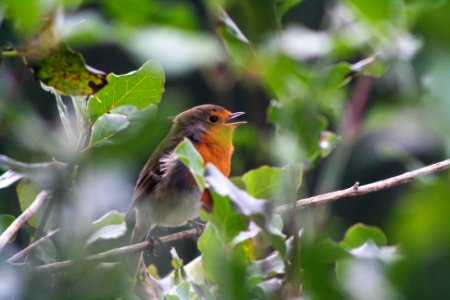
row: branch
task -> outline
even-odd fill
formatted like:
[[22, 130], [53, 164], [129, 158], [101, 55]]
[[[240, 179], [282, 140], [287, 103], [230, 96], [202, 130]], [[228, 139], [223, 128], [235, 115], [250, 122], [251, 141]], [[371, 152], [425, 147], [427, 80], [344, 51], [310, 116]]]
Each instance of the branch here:
[[50, 196], [50, 192], [46, 190], [42, 190], [36, 197], [32, 204], [16, 219], [11, 224], [2, 234], [0, 237], [0, 253], [6, 245], [12, 238], [21, 227], [29, 220], [44, 203], [46, 199]]
[[[87, 260], [102, 260], [106, 258], [142, 251], [149, 248], [149, 241], [142, 242], [118, 248], [113, 249], [103, 252], [86, 257]], [[175, 241], [180, 240], [198, 235], [198, 229], [189, 229], [184, 231], [178, 232], [158, 238], [162, 244]], [[35, 267], [35, 270], [42, 271], [53, 271], [65, 268], [74, 264], [75, 262], [73, 259], [64, 261], [48, 264]]]
[[56, 229], [51, 231], [46, 235], [35, 241], [27, 247], [22, 250], [14, 255], [7, 260], [8, 263], [12, 263], [16, 262], [21, 258], [25, 256], [31, 252], [38, 246], [55, 235], [56, 234], [60, 232], [60, 229]]
[[352, 187], [342, 190], [332, 192], [311, 197], [298, 200], [295, 203], [282, 205], [276, 208], [276, 213], [283, 213], [289, 211], [294, 207], [298, 208], [317, 205], [344, 198], [364, 195], [407, 183], [417, 177], [434, 173], [444, 170], [450, 167], [450, 159], [442, 161], [413, 171], [412, 171], [396, 176], [365, 185], [360, 186], [358, 181]]
[[[417, 177], [438, 172], [446, 169], [450, 167], [450, 159], [449, 159], [412, 171], [404, 173], [404, 174], [369, 184], [360, 186], [358, 181], [352, 187], [342, 190], [302, 199], [298, 200], [294, 204], [281, 205], [276, 208], [276, 213], [283, 213], [289, 211], [294, 207], [299, 208], [311, 206], [349, 197], [358, 196], [390, 188], [399, 185], [407, 183]], [[114, 249], [86, 257], [87, 260], [100, 260], [111, 257], [136, 252], [142, 251], [149, 246], [149, 241], [143, 242]], [[159, 238], [162, 243], [170, 242], [194, 236], [198, 234], [198, 230], [194, 229], [187, 230], [175, 233]], [[35, 267], [36, 270], [44, 271], [50, 271], [59, 270], [74, 264], [73, 259], [64, 261], [48, 264]]]

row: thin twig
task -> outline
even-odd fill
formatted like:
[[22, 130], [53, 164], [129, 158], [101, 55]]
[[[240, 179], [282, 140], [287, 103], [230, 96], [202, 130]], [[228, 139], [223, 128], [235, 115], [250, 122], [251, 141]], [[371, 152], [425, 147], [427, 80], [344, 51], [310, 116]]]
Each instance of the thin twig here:
[[44, 236], [34, 242], [27, 247], [23, 249], [7, 260], [8, 263], [12, 263], [17, 262], [17, 261], [31, 252], [38, 246], [44, 242], [52, 237], [59, 232], [60, 232], [60, 229], [56, 229], [51, 231]]
[[44, 232], [44, 229], [47, 224], [49, 217], [53, 207], [54, 201], [49, 201], [46, 207], [43, 215], [41, 219], [38, 227], [35, 234], [33, 240], [33, 244], [38, 238], [39, 240], [42, 236]]
[[[298, 208], [312, 206], [344, 198], [362, 195], [390, 188], [391, 187], [407, 183], [417, 177], [438, 172], [450, 168], [450, 158], [449, 159], [397, 176], [365, 185], [361, 185], [357, 181], [352, 187], [342, 190], [302, 199], [298, 200], [294, 204], [282, 205], [276, 208], [276, 213], [283, 213], [292, 209], [293, 207]], [[114, 249], [86, 257], [89, 260], [100, 260], [114, 256], [142, 251], [148, 247], [149, 241], [143, 242]], [[190, 229], [184, 231], [175, 233], [159, 238], [162, 243], [165, 243], [186, 238], [195, 236], [199, 231], [195, 229]], [[41, 270], [52, 271], [62, 269], [73, 264], [74, 260], [69, 260], [38, 266], [34, 269]]]
[[13, 222], [3, 233], [0, 237], [0, 253], [6, 245], [12, 238], [15, 234], [36, 212], [44, 203], [49, 196], [50, 192], [46, 190], [42, 190], [37, 196], [31, 205], [16, 219]]
[[[100, 260], [115, 256], [118, 256], [131, 253], [143, 251], [149, 247], [149, 241], [142, 242], [118, 248], [113, 249], [103, 252], [86, 257], [87, 260]], [[178, 232], [158, 238], [163, 244], [166, 243], [184, 239], [189, 237], [193, 237], [199, 234], [197, 229], [189, 229], [184, 231]], [[54, 263], [38, 266], [34, 269], [41, 271], [53, 271], [65, 268], [74, 264], [75, 260], [67, 260], [63, 261]]]
[[298, 200], [292, 204], [281, 205], [276, 208], [276, 213], [283, 213], [289, 211], [294, 207], [298, 208], [317, 205], [344, 198], [358, 196], [390, 188], [395, 186], [404, 184], [409, 182], [413, 179], [417, 177], [441, 171], [450, 167], [450, 159], [442, 161], [413, 171], [412, 171], [396, 176], [365, 185], [360, 185], [358, 181], [351, 187], [346, 189], [332, 192], [311, 197]]

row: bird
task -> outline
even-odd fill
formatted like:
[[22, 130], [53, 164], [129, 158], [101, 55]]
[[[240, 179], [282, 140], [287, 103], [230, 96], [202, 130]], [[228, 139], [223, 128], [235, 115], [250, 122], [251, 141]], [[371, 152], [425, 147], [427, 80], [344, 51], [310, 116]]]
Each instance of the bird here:
[[[155, 226], [172, 227], [182, 226], [198, 217], [202, 206], [207, 209], [211, 209], [211, 202], [210, 195], [206, 190], [202, 192], [197, 185], [193, 176], [185, 165], [174, 156], [174, 149], [185, 139], [190, 140], [203, 159], [204, 164], [211, 163], [224, 175], [229, 177], [231, 168], [231, 160], [234, 149], [232, 141], [233, 133], [237, 126], [247, 122], [234, 120], [238, 117], [245, 114], [244, 112], [232, 112], [220, 106], [211, 104], [204, 104], [189, 109], [177, 115], [174, 119], [170, 131], [153, 152], [140, 172], [135, 188], [129, 210], [126, 218], [134, 221], [134, 226], [131, 237], [131, 244], [145, 241], [148, 237], [150, 232]], [[143, 263], [142, 251], [139, 256], [134, 262], [137, 276], [141, 271]]]

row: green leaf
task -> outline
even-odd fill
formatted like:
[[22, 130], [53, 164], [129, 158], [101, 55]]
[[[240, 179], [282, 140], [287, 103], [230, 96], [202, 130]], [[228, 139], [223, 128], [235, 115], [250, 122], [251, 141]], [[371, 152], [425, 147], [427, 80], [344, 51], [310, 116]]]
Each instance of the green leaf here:
[[37, 61], [29, 57], [27, 59], [28, 64], [33, 70], [37, 78], [44, 84], [55, 90], [62, 95], [91, 95], [98, 91], [107, 83], [105, 73], [95, 69], [85, 64], [83, 57], [79, 53], [72, 51], [67, 45], [63, 45], [52, 51], [47, 57]]
[[280, 18], [289, 10], [303, 1], [304, 0], [279, 0], [279, 1], [277, 4], [278, 11]]
[[219, 18], [220, 21], [217, 27], [217, 33], [221, 38], [229, 55], [231, 56], [232, 62], [245, 66], [250, 63], [254, 60], [254, 53], [246, 36], [242, 32], [236, 24], [229, 16], [225, 11], [221, 11]]
[[352, 8], [363, 17], [370, 22], [376, 23], [387, 20], [395, 18], [401, 18], [400, 12], [399, 8], [401, 8], [401, 1], [385, 0], [373, 0], [369, 1], [363, 0], [347, 0]]
[[202, 253], [202, 260], [205, 273], [207, 278], [218, 285], [225, 297], [225, 299], [247, 299], [249, 298], [246, 292], [246, 268], [249, 262], [245, 259], [245, 255], [242, 245], [230, 247], [224, 244], [224, 241], [213, 225], [208, 223], [204, 231], [199, 240], [198, 245], [199, 249]]
[[125, 222], [125, 214], [117, 211], [113, 210], [108, 212], [104, 215], [98, 219], [93, 222], [93, 229], [96, 230], [108, 225], [119, 225]]
[[42, 163], [32, 163], [28, 164], [10, 158], [4, 155], [0, 155], [0, 169], [6, 170], [10, 169], [17, 173], [23, 174], [24, 176], [37, 183], [43, 189], [51, 189], [53, 186], [56, 178], [59, 178], [66, 170], [66, 164], [57, 161]]
[[[250, 265], [248, 273], [249, 273], [251, 277], [258, 277], [264, 279], [266, 279], [273, 276], [285, 274], [285, 264], [282, 258], [278, 253], [274, 252], [263, 259], [259, 260], [252, 261]], [[254, 283], [259, 283], [258, 281]]]
[[[34, 34], [39, 28], [43, 18], [43, 6], [36, 0], [6, 0], [6, 12], [8, 17], [10, 17], [13, 22], [14, 26], [20, 33], [28, 36]], [[1, 4], [0, 8], [4, 9], [3, 4]]]
[[246, 191], [251, 195], [257, 198], [272, 199], [285, 195], [286, 188], [290, 187], [289, 182], [295, 182], [294, 187], [294, 192], [296, 192], [301, 185], [302, 173], [302, 168], [301, 164], [296, 166], [286, 166], [282, 168], [275, 167], [263, 166], [257, 169], [246, 172], [242, 177], [243, 182], [245, 183]]
[[434, 259], [436, 253], [440, 251], [447, 257], [448, 249], [450, 242], [450, 203], [449, 199], [450, 191], [449, 176], [448, 178], [449, 170], [445, 176], [445, 171], [441, 177], [437, 176], [427, 184], [417, 185], [412, 186], [405, 194], [401, 195], [401, 200], [397, 203], [393, 214], [395, 217], [390, 220], [390, 229], [393, 233], [393, 237], [396, 241], [400, 241], [402, 246], [413, 259], [417, 259], [420, 264], [426, 261]]
[[0, 189], [3, 188], [7, 187], [13, 184], [17, 181], [21, 179], [24, 175], [20, 173], [15, 172], [11, 170], [8, 170], [0, 176]]
[[[300, 159], [311, 159], [320, 154], [320, 136], [323, 130], [325, 129], [327, 122], [325, 118], [319, 114], [317, 109], [312, 102], [296, 101], [288, 101], [284, 102], [276, 101], [272, 101], [268, 111], [268, 118], [270, 122], [279, 126], [279, 130], [278, 134], [288, 134], [288, 138], [292, 141], [296, 142], [300, 150], [294, 159], [298, 161], [300, 155]], [[290, 156], [289, 153], [284, 152], [289, 149], [285, 147], [285, 149], [280, 149], [279, 154], [285, 154], [285, 156]], [[292, 157], [281, 157], [280, 160], [289, 161]]]
[[350, 82], [352, 78], [352, 70], [351, 65], [345, 62], [341, 62], [337, 64], [330, 67], [327, 71], [328, 71], [327, 77], [327, 83], [330, 87], [335, 88], [340, 88], [344, 86]]
[[249, 217], [254, 217], [258, 224], [265, 224], [269, 218], [270, 212], [270, 205], [267, 201], [255, 199], [247, 193], [237, 187], [227, 178], [212, 164], [208, 163], [206, 166], [205, 178], [213, 190], [222, 196], [228, 196], [237, 210], [243, 215]]
[[[27, 179], [22, 179], [17, 186], [16, 189], [19, 200], [20, 208], [22, 212], [26, 210], [33, 202], [38, 194], [41, 192], [41, 188], [35, 183]], [[38, 228], [39, 224], [44, 212], [44, 207], [42, 207], [28, 220], [28, 224], [34, 228]], [[48, 221], [47, 224], [48, 226]]]
[[[0, 215], [0, 235], [10, 226], [15, 219], [15, 217], [11, 215], [10, 215], [2, 214], [4, 215]], [[14, 241], [15, 237], [15, 235], [13, 239]]]
[[227, 30], [227, 31], [230, 35], [231, 36], [244, 43], [248, 44], [250, 42], [249, 41], [245, 35], [244, 35], [236, 24], [229, 16], [225, 11], [221, 11], [220, 20], [223, 24]]
[[205, 183], [203, 178], [204, 170], [203, 160], [201, 156], [195, 148], [193, 144], [187, 139], [185, 138], [174, 150], [175, 157], [188, 167], [195, 179], [199, 188], [203, 191], [205, 187]]
[[183, 30], [195, 29], [198, 28], [198, 20], [193, 7], [189, 2], [177, 1], [174, 2], [170, 1], [159, 2], [135, 0], [115, 0], [113, 1], [106, 1], [102, 3], [107, 10], [114, 18], [114, 20], [118, 20], [122, 22], [139, 28], [148, 25], [150, 19], [153, 26], [170, 27], [177, 27]]
[[326, 238], [318, 243], [317, 248], [317, 257], [321, 259], [321, 261], [326, 262], [332, 263], [339, 259], [345, 258], [349, 256], [349, 253], [345, 250], [343, 246], [339, 244], [330, 238]]
[[102, 227], [96, 231], [91, 234], [86, 240], [86, 244], [89, 245], [100, 240], [105, 240], [116, 239], [123, 236], [127, 233], [127, 228], [125, 222], [121, 223], [123, 224], [117, 225], [107, 225]]
[[387, 243], [387, 239], [384, 233], [378, 227], [370, 226], [359, 223], [349, 228], [346, 233], [341, 245], [348, 249], [356, 248], [361, 246], [369, 241], [375, 242], [374, 243], [379, 246], [385, 246]]
[[284, 255], [285, 249], [284, 236], [273, 219], [271, 214], [272, 208], [269, 202], [254, 198], [244, 191], [237, 187], [227, 178], [212, 164], [207, 164], [205, 174], [205, 178], [212, 190], [214, 208], [211, 215], [204, 217], [216, 226], [226, 242], [227, 243], [238, 234], [241, 230], [245, 229], [252, 232], [248, 234], [254, 234], [255, 230], [251, 230], [247, 229], [247, 225], [243, 229], [242, 225], [250, 223], [247, 221], [251, 220], [268, 234], [271, 245], [277, 250]]
[[127, 230], [125, 222], [125, 214], [114, 210], [108, 212], [104, 215], [92, 223], [92, 228], [90, 236], [87, 238], [86, 242], [88, 245], [100, 240], [104, 240], [115, 239], [123, 236], [126, 234]]
[[372, 240], [366, 242], [362, 245], [349, 251], [353, 257], [360, 259], [377, 259], [386, 263], [390, 263], [393, 262], [399, 258], [398, 252], [398, 248], [394, 246], [379, 246], [375, 244]]
[[202, 214], [202, 218], [212, 224], [217, 232], [218, 236], [222, 239], [224, 243], [228, 243], [232, 241], [239, 233], [241, 231], [245, 229], [249, 223], [247, 219], [236, 211], [232, 206], [230, 201], [228, 197], [222, 196], [211, 190], [211, 194], [213, 201], [213, 209], [211, 213], [206, 213]]
[[117, 134], [119, 132], [124, 130], [128, 127], [129, 123], [128, 119], [126, 116], [119, 114], [105, 114], [98, 118], [94, 124], [92, 128], [92, 132], [91, 137], [89, 144], [92, 147], [97, 147], [106, 143], [111, 142], [110, 138]]
[[356, 62], [352, 64], [345, 62], [341, 62], [330, 67], [327, 71], [327, 77], [325, 80], [327, 85], [331, 87], [336, 89], [341, 88], [347, 84], [355, 77], [362, 74], [377, 77], [379, 77], [386, 71], [387, 67], [384, 63], [379, 60], [376, 55], [373, 55]]
[[234, 6], [229, 10], [231, 14], [231, 19], [240, 20], [239, 25], [240, 29], [248, 38], [252, 43], [257, 44], [263, 41], [269, 35], [275, 33], [281, 29], [281, 25], [279, 20], [277, 5], [278, 0], [243, 0], [239, 1], [234, 1]]
[[164, 88], [164, 73], [161, 66], [158, 62], [150, 60], [145, 63], [141, 68], [135, 71], [122, 75], [109, 74], [107, 78], [109, 84], [89, 99], [88, 106], [88, 112], [90, 117], [91, 123], [94, 123], [99, 117], [115, 108], [126, 105], [132, 105], [139, 109], [144, 109], [148, 107], [152, 104], [157, 104], [160, 102]]

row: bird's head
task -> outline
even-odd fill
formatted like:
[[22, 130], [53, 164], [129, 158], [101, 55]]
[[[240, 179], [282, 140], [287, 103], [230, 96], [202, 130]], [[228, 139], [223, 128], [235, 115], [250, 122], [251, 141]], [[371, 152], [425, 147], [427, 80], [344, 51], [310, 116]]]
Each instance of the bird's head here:
[[184, 132], [186, 137], [190, 138], [195, 143], [201, 142], [205, 139], [222, 144], [222, 143], [226, 144], [231, 143], [232, 133], [237, 126], [246, 123], [246, 121], [235, 121], [236, 118], [244, 114], [244, 112], [238, 112], [232, 113], [223, 107], [216, 105], [207, 104], [194, 107], [177, 115], [174, 120], [174, 126], [175, 130]]

